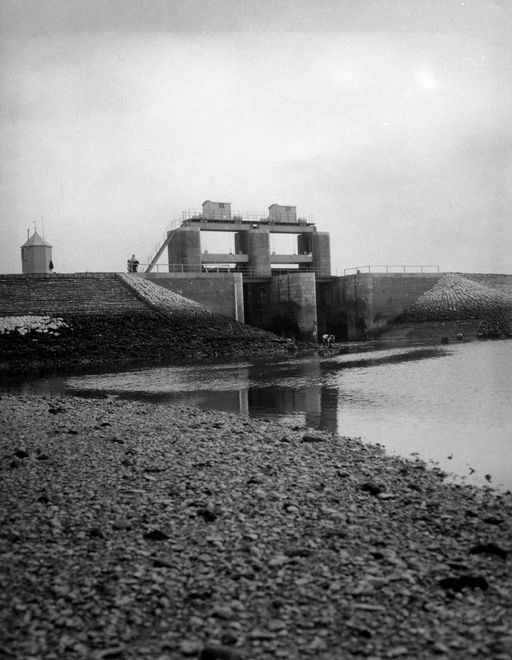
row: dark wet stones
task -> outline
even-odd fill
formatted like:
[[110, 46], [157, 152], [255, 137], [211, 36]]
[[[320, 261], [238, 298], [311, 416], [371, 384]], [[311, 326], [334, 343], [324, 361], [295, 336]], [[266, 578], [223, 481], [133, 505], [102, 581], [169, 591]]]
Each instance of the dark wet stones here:
[[505, 550], [493, 543], [489, 543], [485, 544], [481, 544], [473, 547], [469, 550], [469, 554], [480, 554], [491, 555], [499, 557], [505, 560], [509, 553]]
[[132, 528], [132, 524], [129, 520], [122, 518], [124, 519], [119, 519], [113, 522], [112, 524], [112, 528], [119, 531], [122, 530], [128, 530]]
[[206, 645], [201, 652], [200, 656], [200, 660], [240, 660], [241, 656], [239, 652], [234, 649], [227, 646]]
[[326, 437], [317, 433], [308, 432], [303, 434], [302, 438], [302, 442], [307, 443], [319, 443], [324, 442], [326, 441]]
[[217, 515], [211, 510], [207, 508], [200, 508], [202, 509], [198, 509], [196, 513], [197, 517], [201, 517], [206, 522], [213, 522], [217, 519]]
[[371, 482], [366, 482], [361, 485], [360, 488], [363, 492], [367, 492], [372, 495], [377, 496], [385, 491], [385, 487], [381, 485]]
[[167, 559], [163, 557], [155, 557], [153, 560], [153, 566], [159, 568], [170, 568], [173, 566], [172, 562]]
[[48, 410], [49, 413], [54, 415], [57, 414], [61, 413], [65, 411], [65, 408], [64, 408], [60, 406], [50, 406]]
[[96, 527], [89, 529], [89, 537], [92, 538], [97, 538], [104, 539], [105, 537], [104, 533], [103, 532], [100, 528]]
[[159, 529], [154, 529], [144, 534], [144, 538], [147, 540], [152, 541], [161, 541], [166, 540], [170, 537]]
[[464, 589], [467, 588], [472, 590], [477, 589], [484, 591], [488, 589], [488, 582], [483, 576], [461, 575], [463, 576], [450, 577], [439, 580], [439, 584], [444, 590], [456, 592], [460, 592]]

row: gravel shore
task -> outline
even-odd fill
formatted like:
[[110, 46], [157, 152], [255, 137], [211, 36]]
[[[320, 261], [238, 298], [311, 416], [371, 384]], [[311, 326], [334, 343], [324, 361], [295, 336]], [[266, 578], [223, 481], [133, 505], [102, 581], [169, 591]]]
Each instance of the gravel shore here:
[[421, 463], [387, 456], [380, 447], [306, 429], [189, 408], [124, 402], [113, 399], [94, 399], [0, 396], [2, 513], [0, 599], [2, 608], [0, 657], [21, 660], [82, 659], [179, 660], [187, 657], [209, 659], [374, 659], [472, 658], [506, 660], [512, 659], [511, 494], [446, 483], [442, 473]]

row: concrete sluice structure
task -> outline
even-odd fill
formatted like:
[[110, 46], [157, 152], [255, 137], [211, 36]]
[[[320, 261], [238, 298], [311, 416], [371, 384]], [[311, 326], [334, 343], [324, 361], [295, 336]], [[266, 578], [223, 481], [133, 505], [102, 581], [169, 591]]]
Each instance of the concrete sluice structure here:
[[[179, 226], [169, 231], [141, 275], [164, 287], [205, 305], [218, 312], [235, 319], [280, 335], [314, 342], [325, 333], [334, 335], [337, 341], [369, 339], [387, 330], [396, 318], [447, 273], [427, 272], [429, 267], [413, 267], [421, 272], [406, 272], [406, 267], [400, 267], [404, 272], [387, 272], [395, 267], [385, 266], [378, 272], [359, 272], [338, 276], [331, 275], [330, 237], [328, 232], [320, 232], [310, 219], [298, 217], [295, 206], [271, 205], [266, 215], [232, 213], [231, 203], [206, 200], [201, 210], [184, 212]], [[233, 235], [233, 252], [211, 253], [201, 249], [201, 232], [227, 232]], [[275, 254], [270, 247], [271, 234], [296, 235], [296, 252], [292, 254]], [[512, 275], [466, 275], [493, 289], [512, 291]], [[163, 273], [158, 261], [166, 251], [168, 260]]]
[[[163, 286], [202, 303], [237, 320], [281, 334], [315, 342], [318, 334], [316, 288], [319, 281], [331, 280], [330, 239], [328, 232], [318, 232], [314, 223], [297, 216], [296, 207], [273, 204], [268, 208], [268, 215], [263, 218], [231, 213], [231, 203], [206, 200], [202, 206], [202, 212], [188, 214], [177, 228], [167, 232], [166, 238], [147, 267], [144, 276]], [[232, 253], [210, 253], [201, 249], [201, 232], [228, 232], [234, 236], [234, 248]], [[271, 253], [270, 234], [297, 235], [297, 248], [294, 254]], [[166, 249], [168, 258], [168, 273], [152, 272]]]

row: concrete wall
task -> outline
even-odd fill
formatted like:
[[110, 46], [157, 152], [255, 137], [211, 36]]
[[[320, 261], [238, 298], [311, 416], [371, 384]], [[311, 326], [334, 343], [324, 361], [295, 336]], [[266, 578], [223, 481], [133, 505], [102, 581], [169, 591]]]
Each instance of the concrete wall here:
[[257, 327], [262, 328], [266, 330], [273, 331], [273, 320], [271, 312], [271, 278], [260, 281], [246, 281], [243, 285], [243, 295], [245, 323]]
[[433, 286], [442, 277], [444, 273], [360, 273], [340, 278], [342, 289], [342, 306], [346, 314], [347, 336], [348, 340], [364, 339], [378, 333], [401, 312], [414, 303], [417, 298]]
[[149, 273], [141, 275], [158, 285], [202, 304], [214, 311], [244, 323], [244, 307], [242, 275], [239, 273]]
[[318, 333], [317, 322], [316, 278], [314, 273], [302, 273], [298, 272], [273, 277], [271, 283], [271, 312], [273, 320], [274, 332], [308, 341], [316, 341]]
[[331, 334], [335, 336], [336, 341], [348, 341], [347, 318], [346, 311], [343, 305], [343, 289], [341, 277], [334, 277], [329, 280], [316, 281], [318, 336], [320, 337], [324, 334]]

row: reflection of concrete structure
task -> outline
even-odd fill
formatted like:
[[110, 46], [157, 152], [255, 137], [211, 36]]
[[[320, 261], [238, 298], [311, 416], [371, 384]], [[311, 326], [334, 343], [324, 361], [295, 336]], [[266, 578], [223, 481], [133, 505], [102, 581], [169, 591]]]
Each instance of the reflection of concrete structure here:
[[36, 230], [33, 234], [21, 247], [22, 269], [22, 274], [39, 273], [51, 273], [50, 265], [52, 258], [52, 246], [39, 236]]

